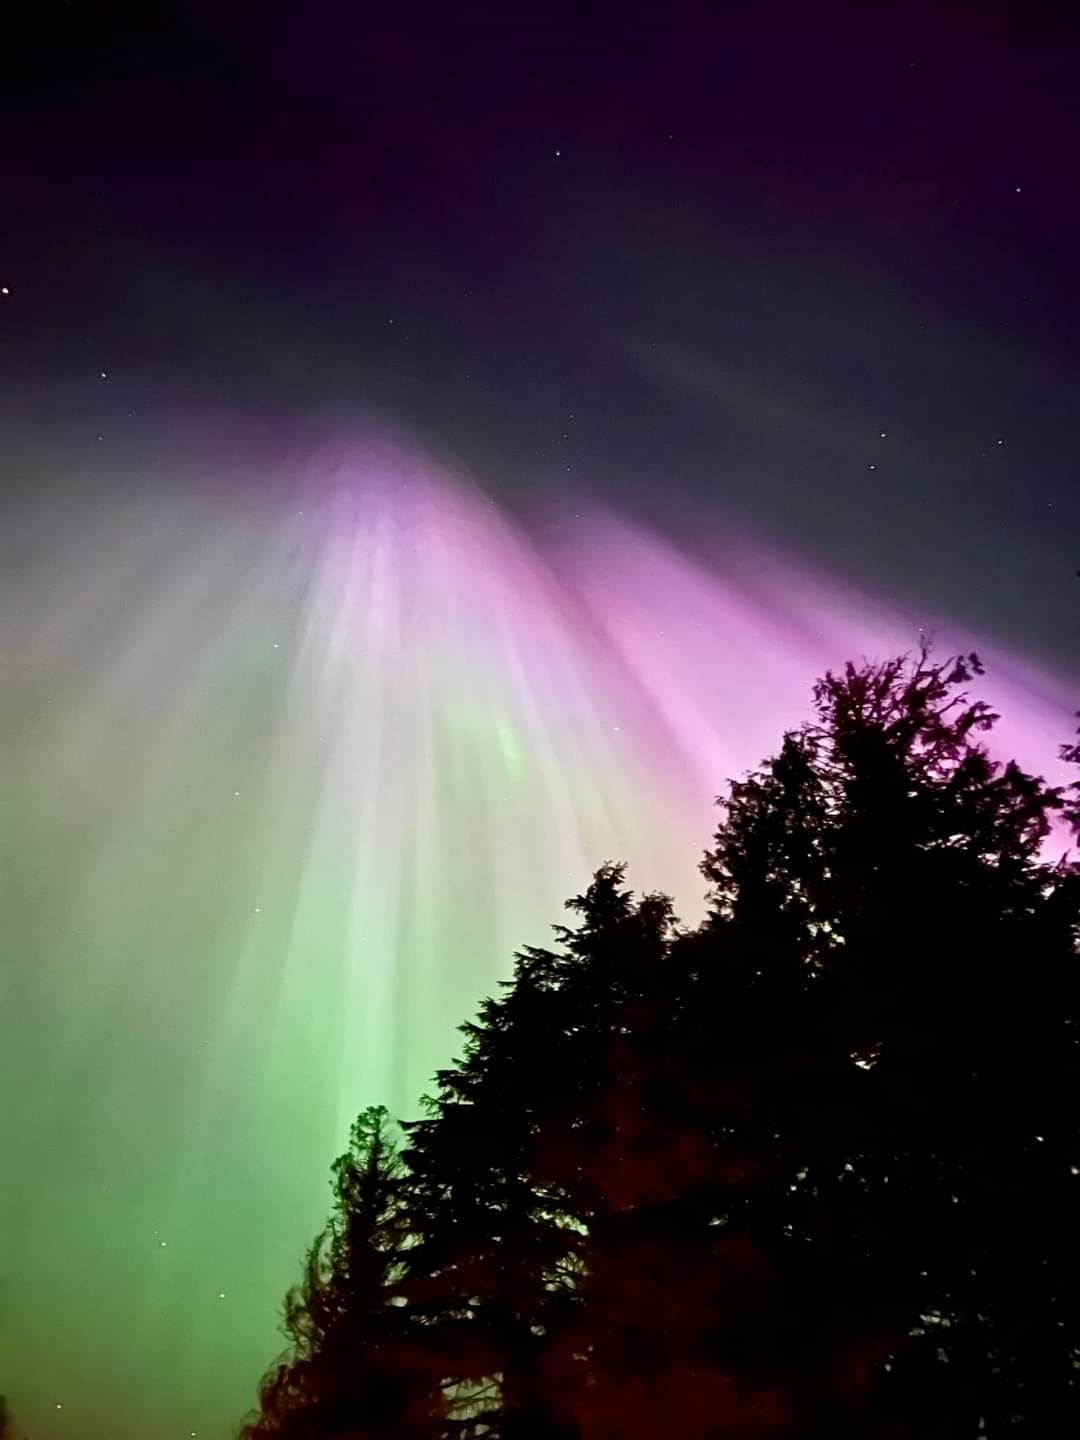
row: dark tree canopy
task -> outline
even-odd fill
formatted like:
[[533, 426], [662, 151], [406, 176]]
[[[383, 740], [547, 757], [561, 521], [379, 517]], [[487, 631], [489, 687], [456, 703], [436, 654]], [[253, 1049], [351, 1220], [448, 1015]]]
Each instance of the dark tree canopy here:
[[385, 1107], [373, 1107], [362, 1113], [352, 1128], [349, 1150], [333, 1165], [335, 1204], [332, 1220], [307, 1253], [303, 1282], [286, 1297], [284, 1323], [290, 1346], [289, 1354], [267, 1377], [260, 1390], [260, 1413], [242, 1429], [246, 1440], [282, 1435], [290, 1440], [314, 1440], [321, 1436], [419, 1437], [437, 1434], [433, 1424], [443, 1409], [437, 1378], [433, 1381], [410, 1313], [402, 1304], [403, 1253], [409, 1236], [402, 1201], [402, 1176]]
[[729, 789], [704, 870], [710, 913], [695, 931], [680, 927], [665, 896], [630, 894], [622, 865], [603, 865], [585, 894], [569, 902], [578, 924], [556, 928], [557, 948], [522, 950], [512, 977], [462, 1030], [465, 1044], [395, 1152], [384, 1111], [365, 1111], [336, 1170], [336, 1211], [285, 1311], [291, 1350], [262, 1387], [262, 1410], [244, 1436], [530, 1440], [742, 1440], [773, 1435], [790, 1440], [951, 1440], [1080, 1433], [1080, 1266], [1072, 1234], [1080, 1198], [1080, 866], [1044, 859], [1054, 819], [1080, 832], [1080, 794], [990, 761], [981, 739], [997, 718], [963, 689], [981, 669], [975, 655], [936, 665], [926, 653], [828, 675], [815, 688], [815, 718], [784, 738], [778, 755]]

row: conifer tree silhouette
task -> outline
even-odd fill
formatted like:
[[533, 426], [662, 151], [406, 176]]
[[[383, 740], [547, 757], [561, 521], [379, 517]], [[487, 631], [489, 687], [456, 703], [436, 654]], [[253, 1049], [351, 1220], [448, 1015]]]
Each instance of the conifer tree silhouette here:
[[439, 1094], [428, 1101], [428, 1118], [405, 1126], [412, 1144], [405, 1152], [420, 1217], [433, 1219], [409, 1254], [413, 1295], [435, 1314], [458, 1317], [459, 1343], [464, 1316], [468, 1361], [462, 1377], [473, 1384], [487, 1376], [492, 1407], [473, 1418], [507, 1440], [575, 1435], [574, 1396], [586, 1378], [582, 1354], [570, 1343], [582, 1269], [584, 1237], [598, 1223], [599, 1169], [610, 1124], [601, 1113], [601, 1100], [611, 1083], [612, 1036], [633, 989], [632, 965], [662, 951], [671, 922], [669, 902], [652, 896], [637, 905], [622, 886], [623, 866], [603, 866], [586, 893], [568, 903], [582, 917], [579, 929], [555, 926], [564, 953], [532, 947], [521, 952], [505, 997], [482, 1004], [479, 1022], [465, 1025], [466, 1056], [438, 1074]]
[[695, 931], [680, 928], [664, 895], [633, 897], [621, 865], [603, 865], [585, 894], [568, 902], [579, 924], [555, 927], [559, 947], [523, 949], [511, 980], [464, 1027], [464, 1055], [442, 1071], [397, 1160], [386, 1141], [385, 1112], [367, 1111], [338, 1170], [338, 1211], [286, 1313], [294, 1351], [262, 1389], [263, 1413], [244, 1435], [422, 1440], [758, 1440], [962, 1440], [1080, 1432], [1080, 1264], [1072, 1233], [1080, 1199], [1080, 866], [1041, 854], [1055, 816], [1080, 833], [1080, 793], [992, 763], [979, 740], [997, 718], [963, 689], [982, 670], [975, 655], [935, 664], [926, 652], [824, 676], [815, 689], [815, 719], [785, 737], [777, 756], [729, 789], [703, 872], [710, 885], [710, 914]]
[[[701, 1074], [715, 1055], [708, 1099], [732, 1096], [753, 1170], [738, 1203], [747, 1237], [779, 1288], [793, 1348], [775, 1351], [790, 1433], [1045, 1434], [1055, 1415], [1080, 1421], [1078, 1271], [1070, 1231], [1078, 1199], [1078, 869], [1039, 862], [1054, 812], [1069, 811], [1066, 795], [1011, 765], [995, 766], [975, 740], [997, 719], [982, 702], [968, 703], [960, 687], [981, 670], [974, 656], [934, 665], [925, 653], [826, 677], [815, 690], [817, 720], [787, 738], [776, 761], [731, 790], [716, 843], [702, 867], [714, 886], [712, 913], [695, 942], [700, 955]], [[731, 1004], [732, 964], [743, 998]]]
[[333, 1165], [335, 1206], [329, 1225], [307, 1252], [303, 1282], [286, 1297], [284, 1325], [291, 1347], [260, 1389], [260, 1411], [241, 1431], [246, 1440], [277, 1436], [300, 1440], [358, 1436], [418, 1440], [438, 1434], [435, 1423], [444, 1410], [441, 1391], [422, 1340], [398, 1289], [407, 1239], [401, 1196], [401, 1171], [385, 1106], [364, 1110], [352, 1128], [349, 1150]]

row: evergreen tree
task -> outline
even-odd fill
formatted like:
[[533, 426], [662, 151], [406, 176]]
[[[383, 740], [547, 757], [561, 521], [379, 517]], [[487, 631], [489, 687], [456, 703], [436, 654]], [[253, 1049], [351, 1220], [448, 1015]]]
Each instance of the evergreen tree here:
[[717, 839], [702, 868], [714, 885], [712, 914], [699, 935], [699, 1057], [709, 1108], [732, 1098], [754, 1177], [739, 1199], [739, 1223], [779, 1289], [792, 1345], [774, 1349], [786, 1410], [809, 1432], [939, 1436], [1051, 1433], [1054, 1416], [1080, 1422], [1080, 1314], [1071, 1218], [1079, 1198], [1077, 939], [1080, 875], [1075, 865], [1047, 866], [1038, 855], [1056, 811], [1068, 810], [1066, 795], [1011, 765], [993, 765], [975, 738], [997, 718], [959, 690], [979, 668], [975, 656], [935, 666], [926, 655], [826, 676], [816, 689], [817, 721], [788, 737], [776, 761], [731, 791]]
[[604, 1148], [613, 1122], [603, 1114], [603, 1098], [612, 1086], [613, 1039], [635, 991], [635, 972], [663, 953], [672, 920], [667, 900], [648, 896], [637, 905], [623, 885], [623, 866], [602, 866], [587, 893], [568, 902], [581, 917], [580, 928], [555, 927], [564, 953], [534, 947], [521, 952], [503, 998], [483, 1002], [478, 1023], [465, 1024], [466, 1055], [438, 1074], [439, 1094], [428, 1101], [428, 1119], [406, 1126], [412, 1143], [406, 1153], [421, 1232], [407, 1260], [414, 1276], [410, 1293], [454, 1340], [462, 1381], [475, 1386], [487, 1380], [487, 1404], [471, 1418], [504, 1440], [537, 1440], [576, 1434], [575, 1395], [585, 1379], [585, 1353], [573, 1342], [586, 1237], [597, 1222]]
[[438, 1371], [399, 1290], [407, 1238], [401, 1195], [402, 1174], [384, 1106], [364, 1111], [352, 1127], [349, 1150], [333, 1165], [335, 1204], [331, 1221], [307, 1254], [303, 1283], [286, 1298], [284, 1327], [291, 1344], [286, 1356], [265, 1379], [260, 1391], [260, 1412], [242, 1429], [244, 1440], [281, 1436], [294, 1440], [357, 1440], [361, 1437], [393, 1436], [395, 1440], [419, 1440], [437, 1434], [436, 1422], [444, 1410]]

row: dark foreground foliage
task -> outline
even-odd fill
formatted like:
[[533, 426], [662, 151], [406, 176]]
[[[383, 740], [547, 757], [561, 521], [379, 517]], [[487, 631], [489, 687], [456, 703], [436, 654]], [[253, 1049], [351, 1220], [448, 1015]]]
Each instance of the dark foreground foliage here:
[[385, 1111], [366, 1111], [336, 1169], [336, 1212], [285, 1312], [291, 1350], [265, 1383], [245, 1440], [473, 1440], [758, 1440], [967, 1439], [1080, 1435], [1080, 1007], [1077, 1002], [1080, 867], [1040, 858], [1052, 820], [1080, 824], [1078, 793], [990, 762], [978, 741], [996, 717], [963, 694], [977, 658], [934, 664], [926, 654], [828, 676], [815, 688], [816, 720], [785, 737], [778, 756], [729, 791], [703, 871], [712, 889], [710, 914], [696, 931], [680, 928], [665, 896], [629, 894], [621, 865], [606, 865], [571, 906], [577, 927], [557, 927], [558, 949], [525, 949], [502, 993], [464, 1027], [464, 1056], [437, 1075], [437, 1092], [395, 1147]]

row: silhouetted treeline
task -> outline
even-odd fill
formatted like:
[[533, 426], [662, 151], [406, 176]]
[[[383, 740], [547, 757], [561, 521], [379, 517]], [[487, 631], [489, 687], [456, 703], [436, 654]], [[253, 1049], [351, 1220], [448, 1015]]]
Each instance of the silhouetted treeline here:
[[558, 948], [521, 951], [512, 980], [462, 1029], [466, 1044], [399, 1142], [384, 1110], [365, 1111], [336, 1170], [336, 1211], [285, 1311], [291, 1349], [266, 1382], [245, 1438], [588, 1440], [917, 1437], [921, 1440], [1080, 1434], [1080, 1010], [1077, 992], [1080, 866], [1039, 859], [1054, 815], [1080, 829], [1080, 794], [990, 761], [978, 741], [996, 717], [964, 695], [976, 657], [936, 664], [925, 654], [827, 676], [815, 687], [816, 719], [785, 738], [777, 757], [729, 790], [703, 872], [711, 886], [708, 918], [694, 931], [679, 927], [666, 896], [629, 894], [621, 865], [605, 865], [571, 906], [578, 923], [557, 929]]

